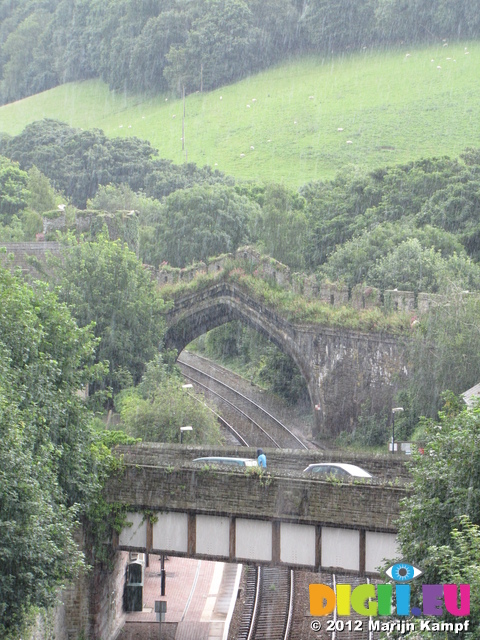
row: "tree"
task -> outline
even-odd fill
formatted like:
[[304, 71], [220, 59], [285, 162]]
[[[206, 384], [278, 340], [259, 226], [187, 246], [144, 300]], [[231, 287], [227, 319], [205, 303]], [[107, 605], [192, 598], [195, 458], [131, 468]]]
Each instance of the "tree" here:
[[26, 208], [29, 196], [28, 186], [28, 177], [26, 172], [20, 169], [18, 163], [10, 161], [9, 159], [0, 156], [0, 222], [7, 225], [11, 220], [13, 215], [17, 215]]
[[135, 388], [127, 389], [117, 397], [116, 407], [120, 412], [124, 428], [130, 436], [138, 437], [147, 442], [179, 442], [180, 428], [189, 425], [193, 425], [193, 429], [188, 438], [189, 443], [206, 444], [217, 444], [221, 442], [219, 426], [214, 413], [208, 408], [202, 395], [182, 388], [183, 379], [179, 371], [170, 367], [162, 359], [160, 355], [147, 365], [141, 384]]
[[375, 4], [369, 0], [324, 0], [313, 0], [307, 4], [304, 21], [304, 35], [311, 49], [328, 53], [345, 51], [347, 49], [356, 49], [365, 44], [375, 40], [375, 25], [374, 12]]
[[122, 388], [139, 382], [144, 371], [145, 363], [152, 359], [161, 347], [164, 328], [164, 313], [166, 308], [156, 289], [149, 273], [138, 260], [135, 254], [119, 241], [109, 242], [107, 234], [102, 234], [93, 242], [78, 242], [72, 239], [62, 252], [62, 259], [56, 261], [54, 281], [59, 287], [59, 298], [68, 304], [80, 327], [89, 326], [93, 321], [95, 335], [99, 340], [95, 358], [96, 362], [109, 361], [110, 368], [101, 386], [112, 388], [115, 394]]
[[135, 192], [143, 188], [146, 176], [152, 171], [151, 157], [157, 153], [148, 142], [133, 138], [122, 138], [108, 139], [101, 130], [86, 131], [72, 128], [65, 124], [54, 120], [46, 119], [28, 125], [21, 134], [10, 139], [4, 144], [4, 153], [10, 158], [18, 162], [23, 170], [28, 170], [35, 165], [43, 174], [49, 178], [54, 189], [63, 192], [76, 207], [85, 208], [87, 201], [94, 197], [99, 186], [111, 183], [129, 185]]
[[[413, 490], [403, 502], [398, 535], [403, 557], [424, 571], [423, 581], [430, 584], [455, 583], [472, 583], [472, 599], [469, 619], [472, 628], [477, 630], [480, 619], [480, 605], [478, 597], [478, 587], [480, 576], [478, 567], [480, 510], [480, 409], [478, 405], [472, 409], [461, 409], [458, 399], [450, 394], [438, 421], [429, 420], [424, 422], [424, 455], [415, 454], [411, 466]], [[448, 637], [469, 637], [464, 634], [456, 635], [452, 633]]]
[[26, 16], [8, 36], [3, 44], [2, 53], [5, 59], [0, 89], [4, 101], [10, 101], [50, 88], [59, 82], [48, 57], [43, 37], [52, 18], [52, 11], [39, 6], [33, 6], [33, 11]]
[[475, 170], [464, 172], [454, 181], [437, 190], [425, 203], [417, 217], [420, 223], [429, 223], [458, 235], [470, 255], [477, 261], [480, 257], [480, 227], [478, 220], [480, 212], [479, 181]]
[[394, 250], [380, 258], [368, 271], [366, 277], [366, 282], [383, 290], [396, 288], [416, 292], [436, 292], [443, 291], [454, 283], [463, 288], [480, 290], [480, 267], [463, 254], [462, 258], [455, 255], [444, 259], [440, 253], [432, 248], [423, 248], [417, 238], [412, 238], [401, 243]]
[[254, 23], [252, 14], [247, 4], [241, 0], [212, 0], [204, 5], [201, 15], [193, 22], [184, 45], [172, 46], [167, 56], [168, 65], [164, 73], [172, 89], [177, 91], [183, 87], [190, 93], [196, 90], [212, 89], [217, 86], [231, 82], [252, 72], [257, 67], [255, 48], [260, 34]]
[[434, 3], [423, 0], [379, 0], [376, 9], [376, 15], [379, 31], [384, 33], [386, 41], [398, 40], [396, 41], [416, 42], [444, 38], [463, 38], [476, 37], [480, 26], [478, 16], [474, 9], [475, 5], [472, 0], [444, 0]]
[[170, 160], [162, 159], [154, 159], [152, 162], [152, 171], [145, 179], [145, 191], [146, 195], [159, 200], [164, 198], [176, 190], [189, 188], [199, 184], [221, 184], [229, 186], [234, 186], [235, 182], [234, 178], [226, 175], [217, 170], [212, 170], [210, 166], [198, 167], [193, 163], [187, 163], [180, 165], [173, 164]]
[[[320, 275], [333, 281], [344, 280], [348, 286], [352, 287], [360, 283], [374, 284], [370, 279], [372, 270], [378, 261], [385, 259], [403, 243], [412, 239], [416, 239], [424, 250], [434, 250], [440, 254], [441, 258], [445, 259], [455, 255], [465, 257], [465, 251], [459, 239], [452, 233], [445, 232], [441, 229], [427, 225], [420, 227], [415, 226], [412, 218], [408, 216], [400, 221], [382, 223], [355, 235], [352, 239], [338, 246], [319, 270]], [[401, 288], [399, 279], [394, 273], [393, 278], [396, 282], [389, 288]], [[417, 289], [417, 282], [413, 289]]]
[[165, 200], [160, 220], [157, 224], [154, 250], [150, 252], [152, 264], [158, 265], [161, 261], [166, 261], [173, 266], [183, 267], [195, 261], [203, 260], [227, 252], [233, 252], [247, 239], [249, 223], [259, 212], [258, 206], [243, 196], [236, 194], [233, 188], [217, 185], [210, 186], [197, 186], [172, 193]]
[[28, 203], [29, 209], [40, 214], [52, 210], [60, 203], [58, 194], [56, 194], [50, 183], [49, 179], [33, 165], [28, 172], [27, 188], [29, 192]]
[[259, 30], [258, 47], [256, 55], [256, 65], [265, 67], [281, 59], [298, 50], [300, 42], [299, 33], [299, 21], [300, 15], [299, 11], [290, 0], [249, 0], [248, 4], [253, 16], [253, 21]]
[[305, 198], [307, 215], [311, 232], [306, 250], [307, 265], [312, 268], [322, 264], [338, 245], [348, 241], [355, 233], [364, 229], [366, 225], [364, 217], [366, 211], [374, 207], [381, 201], [384, 172], [368, 173], [357, 166], [347, 166], [338, 172], [334, 180], [325, 182], [321, 181], [310, 183], [300, 189], [300, 194]]
[[253, 221], [254, 235], [261, 251], [271, 256], [295, 270], [300, 271], [305, 268], [305, 260], [304, 251], [307, 239], [307, 220], [303, 210], [304, 201], [296, 194], [287, 190], [283, 185], [269, 185], [264, 193], [262, 210], [259, 216]]
[[65, 305], [60, 304], [56, 296], [40, 283], [33, 289], [4, 269], [0, 269], [0, 579], [0, 634], [2, 638], [16, 638], [30, 608], [47, 606], [54, 602], [57, 588], [76, 574], [83, 560], [73, 540], [73, 533], [77, 520], [97, 490], [96, 461], [92, 446], [96, 438], [90, 427], [90, 414], [77, 392], [100, 373], [93, 368], [95, 341], [89, 327], [79, 328]]
[[150, 92], [163, 91], [169, 87], [163, 72], [167, 63], [167, 56], [171, 48], [183, 45], [186, 41], [190, 24], [189, 16], [184, 11], [174, 10], [165, 11], [156, 17], [149, 19], [135, 42], [132, 54], [131, 66], [135, 73], [131, 73], [134, 85], [137, 90]]

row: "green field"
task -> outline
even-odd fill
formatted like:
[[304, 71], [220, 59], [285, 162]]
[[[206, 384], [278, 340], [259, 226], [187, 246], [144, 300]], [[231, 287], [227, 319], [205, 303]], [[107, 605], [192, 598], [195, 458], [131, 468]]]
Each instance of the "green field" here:
[[331, 178], [341, 166], [352, 163], [372, 168], [428, 156], [457, 155], [467, 146], [480, 146], [480, 43], [463, 42], [446, 46], [371, 52], [331, 59], [305, 58], [295, 60], [212, 92], [186, 96], [185, 138], [186, 153], [182, 149], [182, 101], [166, 95], [150, 98], [111, 92], [100, 80], [68, 84], [0, 108], [0, 131], [16, 135], [30, 122], [46, 117], [58, 119], [76, 127], [101, 129], [109, 136], [135, 136], [149, 140], [162, 156], [181, 164], [186, 159], [201, 165], [208, 164], [238, 178], [272, 180], [296, 187], [312, 179]]

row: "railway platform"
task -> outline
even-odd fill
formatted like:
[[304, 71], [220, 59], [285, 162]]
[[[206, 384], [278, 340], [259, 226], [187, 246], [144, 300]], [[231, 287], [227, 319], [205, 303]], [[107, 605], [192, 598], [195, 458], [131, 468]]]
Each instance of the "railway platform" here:
[[[145, 568], [143, 595], [143, 611], [128, 613], [120, 638], [146, 640], [161, 638], [167, 640], [226, 640], [228, 628], [235, 604], [241, 572], [241, 565], [169, 556], [165, 563], [165, 596], [161, 596], [161, 565], [159, 556], [151, 555], [149, 559], [149, 566]], [[160, 626], [156, 620], [155, 601], [167, 601], [165, 620]]]

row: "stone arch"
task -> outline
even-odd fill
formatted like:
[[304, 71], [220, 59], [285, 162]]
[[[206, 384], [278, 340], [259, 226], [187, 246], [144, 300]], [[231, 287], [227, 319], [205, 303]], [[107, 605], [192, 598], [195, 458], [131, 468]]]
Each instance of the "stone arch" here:
[[239, 320], [262, 334], [293, 360], [305, 380], [312, 407], [315, 403], [314, 382], [310, 365], [302, 355], [296, 340], [296, 330], [290, 323], [276, 313], [233, 285], [225, 282], [205, 290], [176, 300], [173, 308], [167, 315], [167, 330], [165, 336], [165, 348], [175, 348], [179, 354], [194, 339], [219, 326], [235, 320]]

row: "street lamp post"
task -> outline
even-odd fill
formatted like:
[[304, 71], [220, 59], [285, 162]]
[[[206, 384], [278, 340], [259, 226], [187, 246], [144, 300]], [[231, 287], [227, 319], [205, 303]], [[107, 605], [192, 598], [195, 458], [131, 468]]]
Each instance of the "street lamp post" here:
[[395, 453], [395, 447], [394, 449], [395, 443], [395, 413], [401, 412], [405, 411], [403, 407], [395, 407], [397, 408], [392, 408], [392, 445], [391, 449], [392, 453]]
[[190, 426], [183, 426], [185, 427], [180, 427], [180, 444], [184, 443], [183, 442], [183, 433], [187, 431], [192, 431], [194, 427]]

